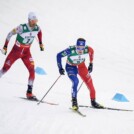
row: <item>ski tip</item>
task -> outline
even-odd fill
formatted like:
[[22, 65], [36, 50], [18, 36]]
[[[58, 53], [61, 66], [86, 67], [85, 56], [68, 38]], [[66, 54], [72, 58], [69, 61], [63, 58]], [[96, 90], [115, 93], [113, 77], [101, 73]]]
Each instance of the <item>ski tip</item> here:
[[81, 112], [82, 111], [71, 109], [73, 108], [69, 108], [69, 109], [83, 117], [86, 117], [86, 115]]

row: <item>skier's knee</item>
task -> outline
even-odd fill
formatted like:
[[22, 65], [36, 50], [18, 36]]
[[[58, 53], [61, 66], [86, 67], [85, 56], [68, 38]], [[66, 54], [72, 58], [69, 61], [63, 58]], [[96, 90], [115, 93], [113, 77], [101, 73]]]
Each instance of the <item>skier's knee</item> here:
[[74, 82], [75, 85], [78, 85], [79, 84], [79, 80], [77, 79], [75, 79]]

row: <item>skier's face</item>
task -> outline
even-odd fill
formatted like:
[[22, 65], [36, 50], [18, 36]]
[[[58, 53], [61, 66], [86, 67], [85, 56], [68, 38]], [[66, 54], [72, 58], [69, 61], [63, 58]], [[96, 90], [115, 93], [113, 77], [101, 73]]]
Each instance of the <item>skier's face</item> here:
[[34, 20], [29, 20], [29, 23], [30, 27], [35, 27], [36, 23], [37, 25], [38, 20], [36, 19]]
[[76, 46], [76, 50], [78, 54], [83, 54], [85, 47], [83, 46]]

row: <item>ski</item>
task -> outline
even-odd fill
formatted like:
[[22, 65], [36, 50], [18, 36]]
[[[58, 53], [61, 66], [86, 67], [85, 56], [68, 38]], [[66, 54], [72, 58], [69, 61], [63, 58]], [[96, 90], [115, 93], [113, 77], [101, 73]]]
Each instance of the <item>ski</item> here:
[[87, 116], [78, 110], [75, 110], [71, 108], [69, 108], [69, 109], [83, 117], [85, 117]]
[[107, 107], [99, 108], [95, 108], [91, 106], [83, 105], [79, 105], [79, 107], [83, 107], [96, 109], [103, 109], [110, 110], [123, 111], [133, 112], [134, 110], [123, 109], [115, 108]]
[[[33, 100], [23, 97], [18, 97], [25, 100], [38, 102], [40, 101], [37, 99], [33, 99]], [[43, 101], [40, 102], [43, 103], [51, 105], [59, 105], [59, 104], [51, 102]]]

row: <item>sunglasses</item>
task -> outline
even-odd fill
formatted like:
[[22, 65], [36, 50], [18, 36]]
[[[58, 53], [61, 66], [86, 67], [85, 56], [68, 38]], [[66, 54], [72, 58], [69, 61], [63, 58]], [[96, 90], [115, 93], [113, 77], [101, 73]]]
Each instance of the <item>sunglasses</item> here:
[[84, 47], [76, 47], [77, 50], [84, 50], [86, 48]]

